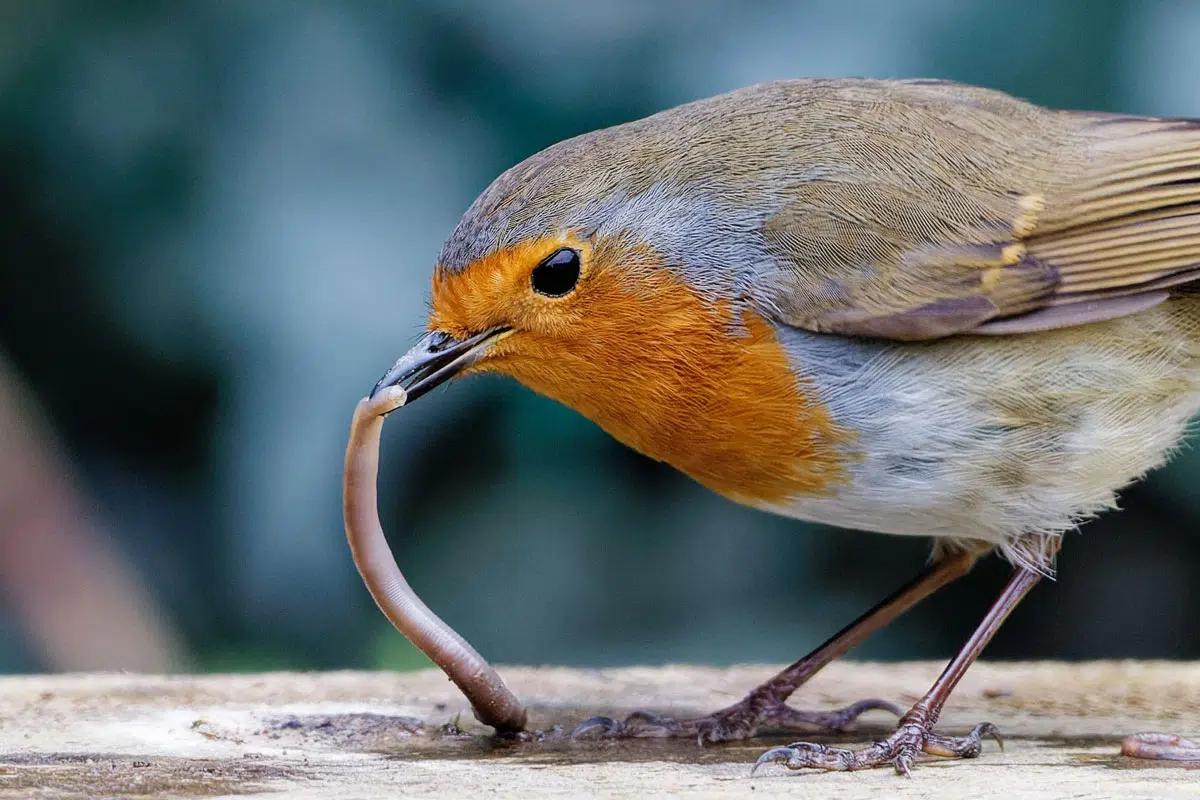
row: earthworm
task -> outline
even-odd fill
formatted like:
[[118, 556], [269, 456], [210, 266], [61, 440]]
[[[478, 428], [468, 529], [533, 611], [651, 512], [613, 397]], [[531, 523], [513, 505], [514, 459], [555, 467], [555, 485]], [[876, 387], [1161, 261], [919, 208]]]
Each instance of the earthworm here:
[[1123, 740], [1121, 750], [1122, 755], [1139, 758], [1190, 761], [1200, 761], [1200, 746], [1178, 735], [1153, 732], [1130, 735]]
[[382, 389], [372, 398], [364, 398], [356, 405], [346, 452], [343, 491], [343, 505], [346, 534], [358, 571], [380, 609], [396, 628], [446, 673], [467, 697], [478, 720], [502, 733], [523, 732], [527, 719], [525, 709], [495, 671], [477, 651], [433, 612], [414, 592], [400, 570], [387, 543], [378, 515], [377, 490], [379, 447], [384, 415], [405, 404], [407, 397], [404, 388], [393, 386]]

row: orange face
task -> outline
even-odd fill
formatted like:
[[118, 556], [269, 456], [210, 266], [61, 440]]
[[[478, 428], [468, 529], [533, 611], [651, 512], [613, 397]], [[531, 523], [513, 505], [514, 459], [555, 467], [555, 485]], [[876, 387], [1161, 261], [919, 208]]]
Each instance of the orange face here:
[[[434, 277], [430, 331], [442, 331], [460, 339], [500, 326], [514, 333], [493, 343], [467, 371], [500, 371], [583, 414], [620, 441], [653, 458], [667, 462], [714, 491], [741, 502], [780, 502], [796, 496], [822, 494], [843, 477], [836, 445], [846, 438], [793, 372], [769, 322], [749, 310], [735, 320], [729, 304], [707, 299], [674, 275], [649, 247], [568, 236], [530, 240], [495, 252], [454, 273], [439, 268]], [[531, 275], [539, 263], [564, 247], [579, 253], [580, 276], [572, 289], [558, 297], [535, 292]]]

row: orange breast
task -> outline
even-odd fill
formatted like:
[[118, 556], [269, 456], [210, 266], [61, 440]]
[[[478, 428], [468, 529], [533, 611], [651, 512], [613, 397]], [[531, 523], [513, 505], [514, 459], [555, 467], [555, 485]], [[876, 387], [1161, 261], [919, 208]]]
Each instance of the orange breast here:
[[[598, 253], [570, 304], [538, 308], [528, 327], [515, 322], [518, 332], [499, 343], [480, 369], [507, 373], [532, 389], [577, 410], [626, 445], [673, 466], [709, 488], [739, 502], [779, 502], [795, 496], [826, 494], [845, 474], [837, 446], [848, 438], [793, 372], [770, 324], [754, 312], [744, 312], [735, 327], [729, 306], [704, 299], [643, 251], [625, 252], [620, 259]], [[482, 288], [508, 285], [495, 274], [510, 271], [492, 263], [436, 279], [431, 326], [457, 331], [472, 327], [464, 318], [469, 309], [501, 306], [500, 298], [480, 299]], [[483, 280], [477, 268], [488, 270], [491, 280]]]

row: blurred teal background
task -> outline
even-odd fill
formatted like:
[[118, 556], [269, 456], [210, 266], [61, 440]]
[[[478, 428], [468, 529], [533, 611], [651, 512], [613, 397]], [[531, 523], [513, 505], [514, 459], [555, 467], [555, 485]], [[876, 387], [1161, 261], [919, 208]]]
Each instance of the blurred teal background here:
[[[11, 0], [0, 4], [0, 576], [0, 670], [97, 668], [227, 670], [278, 668], [409, 667], [423, 663], [375, 609], [351, 564], [340, 520], [340, 464], [353, 405], [423, 328], [430, 270], [441, 243], [472, 199], [501, 170], [561, 138], [759, 81], [795, 76], [934, 76], [987, 85], [1052, 106], [1200, 117], [1200, 2], [1009, 1], [604, 2], [201, 2]], [[423, 598], [490, 658], [502, 662], [602, 665], [666, 662], [791, 661], [916, 572], [928, 554], [927, 542], [808, 526], [738, 507], [616, 444], [585, 420], [501, 378], [460, 381], [391, 418], [385, 430], [381, 509], [400, 561]], [[1168, 468], [1123, 496], [1124, 513], [1107, 515], [1067, 541], [1059, 577], [1019, 608], [986, 655], [993, 658], [1200, 657], [1200, 457], [1187, 450]], [[947, 657], [997, 593], [1006, 569], [995, 558], [855, 652], [866, 658]]]

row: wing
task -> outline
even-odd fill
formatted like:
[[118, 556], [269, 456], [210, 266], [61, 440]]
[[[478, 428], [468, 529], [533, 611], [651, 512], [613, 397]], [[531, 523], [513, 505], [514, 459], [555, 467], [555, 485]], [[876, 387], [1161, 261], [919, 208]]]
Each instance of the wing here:
[[993, 92], [952, 84], [922, 82], [900, 85], [901, 99], [881, 111], [866, 107], [850, 130], [828, 138], [813, 158], [835, 165], [789, 187], [783, 208], [763, 223], [763, 236], [781, 271], [769, 284], [779, 287], [763, 301], [782, 322], [809, 330], [905, 340], [933, 339], [959, 333], [1012, 334], [1080, 324], [1132, 314], [1166, 300], [1171, 287], [1200, 279], [1200, 122], [1044, 110]]

